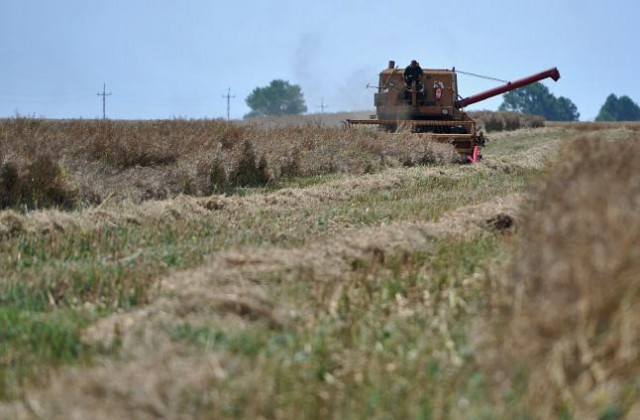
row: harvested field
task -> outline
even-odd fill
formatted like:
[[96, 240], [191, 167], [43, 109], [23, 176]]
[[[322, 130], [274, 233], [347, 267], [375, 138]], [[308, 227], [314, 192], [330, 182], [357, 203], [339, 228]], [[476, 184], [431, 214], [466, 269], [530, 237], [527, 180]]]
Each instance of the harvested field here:
[[[626, 160], [640, 152], [638, 130], [618, 125], [562, 126], [494, 133], [479, 165], [460, 165], [450, 151], [408, 133], [396, 135], [307, 124], [237, 125], [212, 121], [123, 122], [82, 121], [52, 122], [24, 119], [0, 123], [0, 156], [6, 201], [0, 216], [0, 413], [1, 418], [498, 418], [559, 416], [597, 418], [606, 415], [633, 418], [640, 413], [637, 377], [639, 319], [637, 223], [640, 172]], [[38, 158], [50, 162], [63, 203], [44, 185], [30, 183]]]

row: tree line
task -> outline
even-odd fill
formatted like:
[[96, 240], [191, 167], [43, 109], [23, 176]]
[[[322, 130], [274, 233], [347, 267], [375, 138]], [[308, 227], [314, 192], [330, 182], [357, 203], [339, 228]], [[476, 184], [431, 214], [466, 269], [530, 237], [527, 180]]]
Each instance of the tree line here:
[[[562, 96], [558, 97], [552, 94], [546, 86], [538, 82], [522, 88], [511, 91], [503, 95], [503, 101], [499, 108], [500, 111], [510, 111], [519, 112], [526, 115], [539, 115], [550, 121], [578, 121], [580, 114], [576, 106], [570, 99]], [[265, 116], [297, 115], [307, 112], [307, 109], [301, 87], [284, 80], [277, 79], [270, 82], [268, 86], [255, 88], [245, 100], [251, 111], [244, 118]], [[595, 121], [640, 121], [640, 107], [630, 98], [626, 95], [619, 97], [612, 93], [607, 97], [605, 102], [601, 107]]]

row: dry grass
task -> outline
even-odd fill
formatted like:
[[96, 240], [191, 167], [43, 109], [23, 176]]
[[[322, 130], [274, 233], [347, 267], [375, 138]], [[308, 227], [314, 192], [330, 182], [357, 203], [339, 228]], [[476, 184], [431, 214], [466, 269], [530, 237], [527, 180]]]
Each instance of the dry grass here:
[[[298, 125], [283, 126], [270, 120], [257, 123], [233, 123], [204, 120], [134, 121], [73, 120], [65, 121], [41, 120], [19, 117], [0, 121], [0, 189], [6, 192], [1, 206], [28, 209], [56, 206], [68, 207], [97, 204], [109, 197], [113, 200], [130, 199], [135, 202], [174, 197], [179, 194], [202, 196], [215, 192], [234, 193], [238, 188], [274, 185], [278, 180], [338, 173], [358, 174], [375, 172], [393, 166], [455, 161], [458, 157], [451, 146], [430, 143], [415, 135], [407, 134], [393, 135], [364, 130], [351, 130], [314, 123], [300, 117]], [[40, 180], [49, 180], [51, 184], [40, 185]]]
[[[470, 281], [455, 283], [478, 269], [473, 260], [494, 243], [491, 237], [473, 240], [492, 230], [491, 222], [497, 214], [514, 214], [519, 200], [518, 196], [458, 209], [435, 223], [392, 223], [385, 226], [346, 230], [336, 237], [295, 249], [251, 248], [219, 253], [200, 267], [164, 277], [162, 295], [152, 303], [132, 311], [108, 316], [84, 331], [85, 343], [109, 347], [116, 341], [121, 343], [118, 359], [83, 368], [70, 369], [58, 375], [41, 391], [34, 390], [24, 402], [4, 408], [15, 417], [46, 414], [55, 418], [91, 413], [94, 418], [126, 417], [149, 418], [160, 415], [185, 419], [199, 412], [201, 416], [218, 418], [297, 417], [315, 412], [324, 418], [369, 410], [396, 415], [451, 411], [457, 383], [449, 364], [458, 372], [463, 359], [458, 341], [460, 333], [456, 318], [463, 316], [476, 288]], [[393, 404], [393, 393], [385, 393], [389, 383], [394, 383], [404, 404]], [[462, 267], [455, 261], [462, 256], [469, 261]], [[427, 385], [437, 379], [438, 386]], [[452, 398], [441, 395], [451, 392]]]
[[276, 116], [264, 117], [250, 118], [243, 121], [244, 123], [253, 124], [257, 123], [262, 126], [269, 127], [280, 127], [303, 126], [313, 125], [317, 127], [342, 127], [346, 119], [368, 119], [371, 115], [375, 114], [375, 110], [362, 110], [364, 111], [345, 112], [302, 115], [297, 115], [274, 117]]
[[[0, 349], [4, 354], [0, 372], [2, 398], [12, 400], [0, 405], [1, 414], [12, 418], [51, 417], [149, 417], [164, 415], [171, 417], [298, 417], [315, 413], [327, 417], [359, 413], [400, 417], [458, 412], [459, 392], [464, 392], [468, 372], [461, 325], [478, 290], [473, 280], [487, 259], [492, 259], [515, 211], [517, 196], [540, 171], [538, 162], [516, 164], [514, 158], [499, 168], [482, 165], [437, 165], [391, 168], [377, 173], [360, 175], [339, 174], [328, 179], [302, 178], [285, 188], [229, 196], [191, 197], [135, 203], [110, 200], [101, 206], [72, 212], [42, 210], [21, 214], [7, 210], [0, 216], [3, 305], [11, 316], [0, 320], [13, 326]], [[554, 143], [564, 135], [558, 131], [546, 133]], [[508, 145], [509, 140], [494, 145], [495, 152]]]
[[474, 111], [469, 113], [470, 117], [477, 121], [487, 132], [514, 131], [523, 128], [540, 128], [545, 126], [546, 121], [543, 117], [535, 115], [526, 115], [515, 112], [511, 112], [503, 111], [499, 112], [487, 111]]
[[[82, 195], [74, 176], [90, 177], [103, 203], [69, 212], [58, 209], [0, 213], [0, 417], [13, 418], [369, 418], [495, 418], [636, 416], [638, 339], [637, 236], [638, 177], [632, 166], [621, 163], [638, 157], [636, 131], [618, 127], [586, 131], [560, 126], [495, 133], [479, 165], [416, 164], [437, 153], [423, 148], [420, 137], [304, 125], [276, 126], [199, 121], [112, 123], [113, 136], [74, 146], [68, 131], [81, 132], [84, 122], [25, 122], [21, 139], [48, 137], [56, 146], [42, 152], [58, 164], [65, 178]], [[3, 134], [3, 161], [27, 168], [30, 141], [10, 143]], [[170, 178], [181, 173], [190, 181], [189, 192], [174, 198]], [[143, 199], [150, 179], [167, 189], [166, 200]], [[137, 149], [127, 139], [154, 142], [155, 147]], [[113, 191], [131, 184], [132, 201]], [[481, 334], [468, 327], [483, 318]], [[88, 121], [85, 131], [99, 122]]]
[[610, 130], [616, 130], [623, 129], [635, 131], [640, 130], [640, 122], [546, 122], [547, 126], [552, 127], [557, 127], [568, 128], [582, 132]]
[[22, 168], [11, 162], [3, 162], [0, 156], [0, 209], [22, 206], [26, 208], [50, 207], [69, 208], [74, 207], [76, 192], [69, 189], [65, 182], [61, 167], [47, 156], [39, 155]]
[[486, 352], [484, 363], [503, 391], [512, 390], [527, 377], [526, 402], [520, 409], [534, 413], [541, 419], [569, 414], [581, 418], [638, 418], [640, 414], [640, 392], [638, 381], [640, 374], [640, 235], [640, 173], [634, 163], [640, 158], [640, 138], [636, 131], [626, 131], [626, 138], [615, 142], [595, 139], [579, 139], [566, 146], [561, 154], [563, 163], [548, 176], [543, 188], [535, 195], [527, 209], [522, 237], [512, 263], [490, 292], [492, 307], [497, 309], [494, 340]]

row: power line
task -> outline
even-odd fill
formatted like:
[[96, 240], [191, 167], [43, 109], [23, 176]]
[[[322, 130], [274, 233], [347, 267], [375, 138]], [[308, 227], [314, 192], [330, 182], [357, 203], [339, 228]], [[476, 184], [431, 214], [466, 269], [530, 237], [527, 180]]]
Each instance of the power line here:
[[223, 98], [226, 98], [227, 102], [227, 120], [230, 120], [230, 99], [235, 98], [235, 95], [231, 96], [230, 93], [230, 88], [228, 88], [228, 91], [226, 95], [222, 95]]
[[106, 96], [111, 96], [112, 94], [111, 92], [107, 93], [106, 92], [106, 83], [104, 83], [103, 86], [103, 91], [104, 92], [96, 94], [99, 96], [102, 96], [103, 104], [103, 119], [106, 119]]

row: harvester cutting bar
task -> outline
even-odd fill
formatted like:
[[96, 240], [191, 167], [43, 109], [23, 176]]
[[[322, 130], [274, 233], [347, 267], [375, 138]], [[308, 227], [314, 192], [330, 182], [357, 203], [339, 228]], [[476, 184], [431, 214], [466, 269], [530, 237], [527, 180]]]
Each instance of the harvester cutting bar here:
[[451, 120], [453, 121], [430, 120], [394, 120], [366, 119], [359, 120], [347, 119], [346, 121], [348, 125], [373, 125], [396, 126], [420, 126], [443, 127], [463, 127], [468, 132], [475, 132], [475, 121], [459, 121]]

